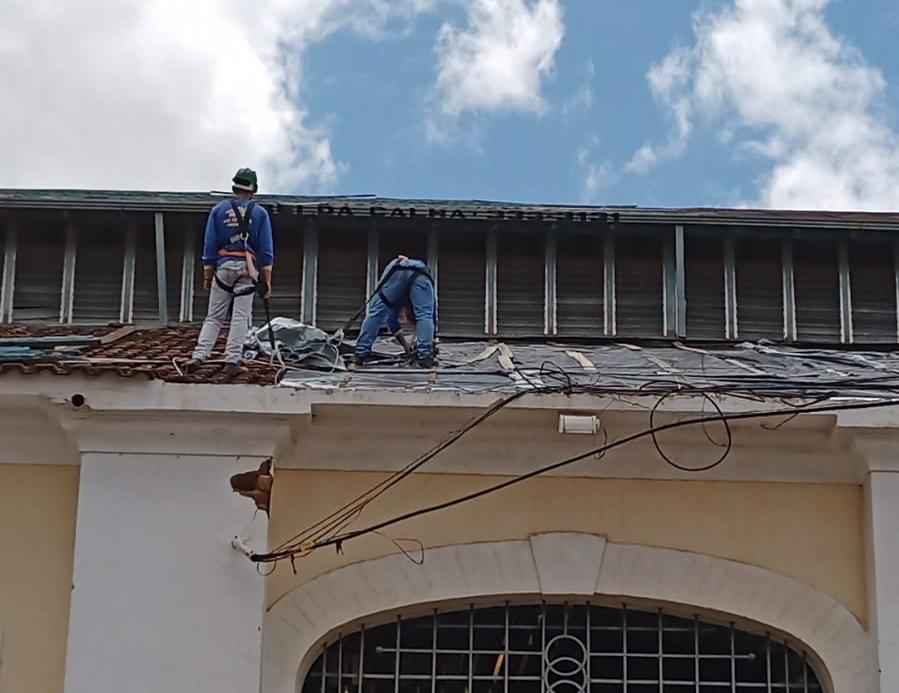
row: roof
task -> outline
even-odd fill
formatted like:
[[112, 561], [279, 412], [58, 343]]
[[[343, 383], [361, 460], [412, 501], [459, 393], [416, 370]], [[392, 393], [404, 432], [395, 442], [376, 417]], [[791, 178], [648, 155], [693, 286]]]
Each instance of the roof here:
[[[258, 195], [256, 199], [278, 213], [332, 217], [389, 217], [394, 224], [400, 220], [439, 218], [448, 220], [512, 221], [546, 221], [648, 223], [803, 227], [899, 231], [899, 213], [870, 212], [695, 208], [645, 208], [634, 206], [593, 206], [519, 203], [478, 200], [441, 200], [388, 198], [372, 195], [338, 196]], [[204, 212], [229, 193], [85, 190], [0, 189], [0, 207], [14, 208], [86, 209], [148, 211], [191, 211]]]
[[[441, 342], [438, 367], [428, 371], [404, 364], [397, 356], [355, 371], [325, 371], [271, 363], [263, 356], [249, 362], [248, 371], [233, 382], [323, 391], [339, 390], [478, 393], [489, 392], [513, 392], [529, 387], [570, 383], [590, 386], [593, 391], [623, 394], [650, 394], [682, 385], [708, 392], [765, 398], [869, 397], [892, 396], [899, 387], [899, 351], [833, 350], [759, 343], [690, 345], [663, 342], [567, 344], [552, 342]], [[151, 328], [111, 326], [100, 328], [5, 326], [0, 327], [0, 373], [139, 376], [176, 383], [222, 383], [221, 362], [212, 361], [192, 375], [183, 376], [172, 361], [189, 358], [198, 329], [185, 327]], [[217, 354], [225, 346], [220, 339]]]
[[[199, 330], [191, 327], [143, 328], [131, 326], [113, 326], [99, 327], [2, 325], [0, 329], [0, 375], [13, 372], [29, 375], [45, 373], [56, 375], [79, 374], [93, 376], [112, 374], [124, 377], [141, 377], [181, 383], [225, 383], [222, 372], [223, 362], [211, 360], [195, 373], [184, 375], [177, 369], [176, 362], [187, 360], [191, 355]], [[279, 369], [264, 362], [255, 361], [248, 364], [248, 372], [237, 377], [233, 383], [273, 385]], [[216, 353], [223, 352], [225, 332], [216, 346]], [[88, 337], [93, 340], [64, 340], [65, 337], [75, 338]]]

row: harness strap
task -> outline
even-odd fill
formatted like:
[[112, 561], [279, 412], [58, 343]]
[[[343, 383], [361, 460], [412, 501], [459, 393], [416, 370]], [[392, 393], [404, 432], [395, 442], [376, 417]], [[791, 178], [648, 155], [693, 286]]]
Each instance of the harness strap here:
[[393, 309], [397, 308], [398, 306], [386, 298], [382, 288], [388, 278], [399, 269], [402, 269], [411, 271], [411, 275], [409, 279], [410, 284], [418, 275], [424, 275], [434, 287], [433, 279], [427, 269], [415, 267], [402, 267], [397, 263], [380, 282], [377, 291], [379, 298], [388, 308]]
[[238, 290], [235, 289], [236, 283], [230, 286], [226, 284], [219, 278], [218, 274], [214, 274], [214, 282], [223, 290], [235, 297], [245, 296], [254, 293], [256, 290], [256, 286], [255, 281], [251, 286]]
[[238, 223], [240, 238], [244, 243], [248, 240], [251, 228], [251, 222], [252, 212], [255, 206], [255, 201], [249, 201], [243, 213], [241, 213], [241, 209], [234, 198], [229, 200], [231, 208]]

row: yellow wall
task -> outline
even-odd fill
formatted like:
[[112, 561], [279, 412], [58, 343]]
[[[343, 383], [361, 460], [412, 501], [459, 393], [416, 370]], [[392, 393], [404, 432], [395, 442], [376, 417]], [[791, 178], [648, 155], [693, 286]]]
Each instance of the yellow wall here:
[[72, 580], [75, 528], [79, 470], [74, 466], [0, 465], [0, 632], [0, 690], [4, 693], [63, 693], [68, 615]]
[[[839, 600], [864, 623], [865, 591], [862, 490], [858, 486], [772, 483], [626, 480], [573, 478], [545, 478], [532, 480], [487, 497], [398, 525], [384, 532], [393, 538], [410, 537], [421, 540], [427, 547], [524, 538], [531, 534], [550, 531], [579, 531], [604, 535], [614, 542], [664, 547], [707, 554], [764, 567], [823, 590]], [[275, 480], [271, 529], [272, 547], [331, 512], [384, 477], [380, 474], [280, 470]], [[416, 508], [455, 497], [500, 481], [501, 477], [417, 474], [396, 486], [370, 507], [354, 528]], [[297, 562], [298, 575], [294, 576], [288, 563], [280, 565], [268, 582], [270, 605], [298, 584], [343, 565], [396, 552], [389, 540], [372, 535], [346, 544], [342, 556], [327, 548]]]

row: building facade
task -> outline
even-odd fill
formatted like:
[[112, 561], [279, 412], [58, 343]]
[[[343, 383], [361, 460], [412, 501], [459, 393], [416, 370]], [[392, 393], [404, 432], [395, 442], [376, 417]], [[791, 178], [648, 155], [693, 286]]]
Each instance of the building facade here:
[[[257, 357], [240, 383], [222, 385], [214, 369], [183, 377], [176, 361], [189, 353], [203, 309], [196, 248], [213, 195], [3, 190], [0, 195], [4, 256], [0, 318], [0, 510], [0, 690], [45, 693], [204, 691], [283, 693], [508, 693], [569, 690], [611, 693], [747, 691], [878, 693], [899, 690], [899, 517], [897, 302], [897, 215], [558, 207], [365, 199], [260, 198], [272, 212], [276, 245], [274, 312], [334, 331], [361, 306], [385, 263], [400, 252], [429, 260], [440, 302], [441, 366], [431, 372], [388, 366], [353, 372], [314, 371]], [[229, 477], [271, 458], [275, 471], [270, 516], [230, 489]], [[440, 454], [391, 484], [336, 529], [321, 521], [391, 480], [413, 460], [443, 444]], [[291, 560], [259, 561], [298, 537], [328, 538], [383, 524], [383, 528], [325, 546], [303, 543]], [[468, 431], [466, 427], [500, 401], [505, 404]], [[535, 469], [572, 460], [528, 479]]]

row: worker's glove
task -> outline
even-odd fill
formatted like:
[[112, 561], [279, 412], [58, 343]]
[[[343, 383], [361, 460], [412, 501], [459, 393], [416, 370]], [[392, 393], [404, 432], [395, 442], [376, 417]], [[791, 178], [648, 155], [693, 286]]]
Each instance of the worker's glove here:
[[214, 275], [214, 266], [204, 266], [203, 269], [204, 277], [203, 282], [203, 286], [206, 291], [210, 291]]

